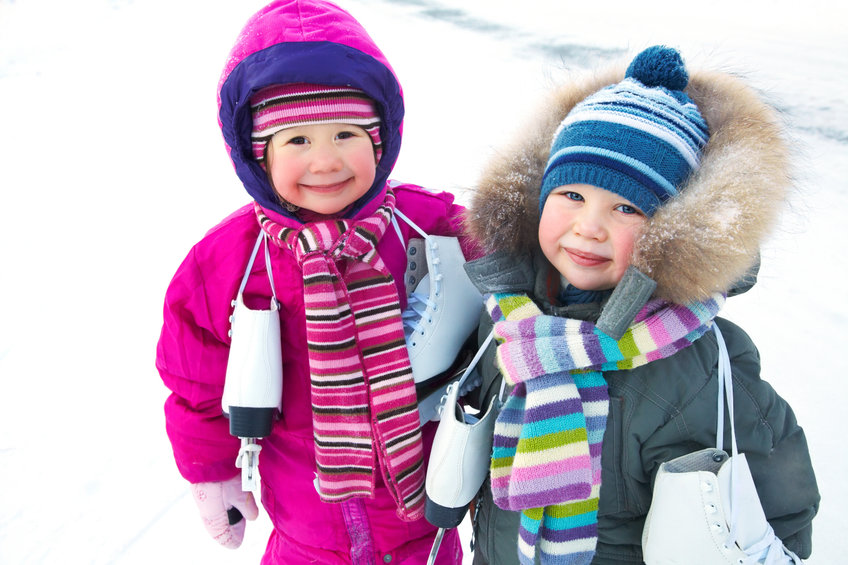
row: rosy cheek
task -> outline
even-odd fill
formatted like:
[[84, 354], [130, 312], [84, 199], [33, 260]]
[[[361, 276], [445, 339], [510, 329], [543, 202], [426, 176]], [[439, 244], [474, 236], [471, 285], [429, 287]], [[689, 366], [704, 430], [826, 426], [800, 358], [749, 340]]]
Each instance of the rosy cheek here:
[[625, 266], [629, 265], [632, 259], [632, 255], [635, 244], [635, 240], [639, 233], [637, 229], [635, 229], [624, 234], [620, 239], [618, 245], [618, 262], [624, 264]]
[[538, 236], [540, 245], [547, 254], [548, 249], [551, 245], [553, 239], [554, 239], [551, 233], [552, 230], [548, 227], [546, 223], [541, 223], [540, 226]]

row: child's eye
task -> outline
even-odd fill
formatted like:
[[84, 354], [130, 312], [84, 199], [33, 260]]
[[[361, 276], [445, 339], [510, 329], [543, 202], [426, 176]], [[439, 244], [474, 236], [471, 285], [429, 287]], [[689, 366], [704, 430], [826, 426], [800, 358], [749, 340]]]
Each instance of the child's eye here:
[[290, 139], [289, 139], [287, 143], [295, 145], [302, 145], [307, 143], [307, 139], [303, 136], [297, 136]]
[[634, 206], [629, 205], [625, 204], [618, 205], [615, 209], [625, 214], [630, 215], [634, 214], [638, 215], [642, 213], [640, 210]]
[[351, 131], [342, 131], [337, 134], [337, 138], [340, 139], [347, 139], [355, 137], [357, 137], [356, 133]]
[[580, 194], [575, 192], [569, 191], [567, 191], [560, 194], [564, 195], [567, 198], [574, 201], [581, 202], [584, 200], [583, 196]]

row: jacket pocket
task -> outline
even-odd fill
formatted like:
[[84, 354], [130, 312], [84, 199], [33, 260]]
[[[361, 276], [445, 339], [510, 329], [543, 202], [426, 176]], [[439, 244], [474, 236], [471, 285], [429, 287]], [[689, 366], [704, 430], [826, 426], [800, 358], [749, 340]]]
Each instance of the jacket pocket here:
[[623, 416], [623, 398], [610, 396], [609, 401], [609, 407], [605, 432], [603, 438], [601, 465], [602, 469], [602, 478], [598, 513], [599, 517], [616, 515], [627, 510], [626, 486], [622, 471], [622, 457], [624, 445]]
[[610, 396], [607, 423], [603, 441], [602, 454], [602, 480], [598, 516], [615, 516], [621, 518], [630, 518], [645, 514], [648, 509], [638, 502], [640, 487], [627, 470], [634, 465], [641, 466], [638, 450], [632, 443], [628, 444], [627, 403], [633, 400], [623, 396]]

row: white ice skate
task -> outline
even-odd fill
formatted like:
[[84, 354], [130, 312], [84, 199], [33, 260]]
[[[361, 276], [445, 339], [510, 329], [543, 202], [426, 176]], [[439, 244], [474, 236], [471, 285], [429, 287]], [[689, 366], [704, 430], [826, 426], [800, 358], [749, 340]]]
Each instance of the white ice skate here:
[[478, 326], [483, 302], [482, 296], [469, 279], [463, 268], [465, 260], [456, 237], [426, 236], [425, 241], [427, 272], [409, 296], [407, 309], [403, 314], [406, 341], [415, 382], [420, 383], [439, 375], [450, 368], [465, 341]]
[[242, 444], [235, 465], [242, 469], [242, 487], [244, 491], [256, 491], [258, 483], [258, 455], [261, 448], [255, 440], [269, 435], [274, 420], [281, 409], [282, 391], [282, 363], [280, 333], [279, 304], [274, 293], [273, 279], [267, 241], [265, 247], [266, 268], [269, 276], [272, 293], [269, 310], [251, 310], [244, 304], [243, 293], [253, 264], [264, 237], [261, 232], [253, 251], [236, 298], [232, 303], [234, 311], [230, 318], [231, 326], [230, 335], [231, 339], [222, 404], [223, 414], [229, 418], [231, 436], [240, 437]]
[[455, 528], [462, 520], [470, 503], [475, 497], [487, 475], [491, 453], [494, 426], [498, 410], [494, 407], [495, 397], [483, 414], [478, 417], [465, 412], [458, 402], [459, 383], [452, 383], [449, 387], [445, 402], [442, 406], [440, 420], [431, 451], [425, 485], [426, 497], [425, 515], [428, 522], [438, 527]]
[[432, 548], [428, 564], [432, 564], [438, 552], [444, 530], [457, 527], [465, 516], [470, 502], [475, 498], [488, 473], [492, 447], [494, 426], [500, 406], [499, 398], [493, 397], [485, 411], [477, 416], [467, 413], [458, 402], [463, 387], [495, 335], [490, 333], [459, 380], [450, 384], [439, 408], [441, 416], [430, 454], [425, 484], [425, 516], [428, 522], [440, 528]]
[[[662, 464], [655, 481], [654, 496], [643, 533], [644, 562], [649, 565], [747, 564], [798, 565], [803, 561], [785, 547], [766, 521], [744, 453], [730, 458], [724, 451], [709, 448]], [[737, 466], [735, 490], [730, 476], [733, 464]], [[734, 507], [738, 515], [733, 516]]]
[[[406, 343], [414, 379], [419, 395], [419, 407], [422, 423], [439, 418], [436, 407], [446, 392], [449, 384], [457, 380], [467, 361], [461, 354], [478, 326], [483, 304], [483, 297], [467, 276], [463, 267], [466, 261], [456, 237], [430, 236], [397, 209], [395, 214], [421, 234], [423, 239], [411, 239], [407, 247], [408, 266], [405, 283], [414, 289], [408, 295], [408, 305], [402, 316]], [[397, 222], [393, 219], [394, 226], [403, 240]], [[475, 380], [466, 380], [466, 386], [474, 386]]]

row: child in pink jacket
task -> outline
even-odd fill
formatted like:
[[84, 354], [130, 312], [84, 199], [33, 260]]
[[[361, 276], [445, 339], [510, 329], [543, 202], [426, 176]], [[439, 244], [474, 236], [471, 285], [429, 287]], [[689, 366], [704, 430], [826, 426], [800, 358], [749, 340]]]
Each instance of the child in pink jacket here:
[[[208, 531], [224, 546], [239, 547], [246, 521], [230, 525], [226, 511], [236, 508], [249, 520], [258, 515], [251, 492], [243, 492], [236, 461], [241, 442], [231, 435], [221, 404], [231, 340], [229, 320], [249, 258], [262, 230], [274, 281], [273, 293], [264, 260], [254, 262], [243, 291], [244, 303], [251, 309], [267, 308], [273, 294], [278, 299], [284, 381], [281, 414], [260, 444], [261, 500], [274, 526], [262, 563], [362, 563], [425, 564], [436, 531], [423, 517], [425, 460], [433, 433], [432, 424], [420, 429], [413, 381], [400, 316], [407, 303], [403, 279], [412, 227], [400, 220], [396, 231], [390, 222], [397, 209], [430, 235], [459, 235], [462, 209], [453, 203], [453, 196], [387, 180], [399, 151], [404, 110], [401, 88], [389, 63], [358, 22], [342, 9], [321, 0], [274, 0], [247, 22], [232, 50], [219, 84], [219, 121], [234, 168], [253, 202], [224, 219], [190, 250], [167, 290], [156, 364], [164, 383], [172, 392], [165, 405], [167, 430], [180, 473], [189, 481]], [[462, 554], [455, 530], [443, 540], [437, 563], [460, 563]]]

